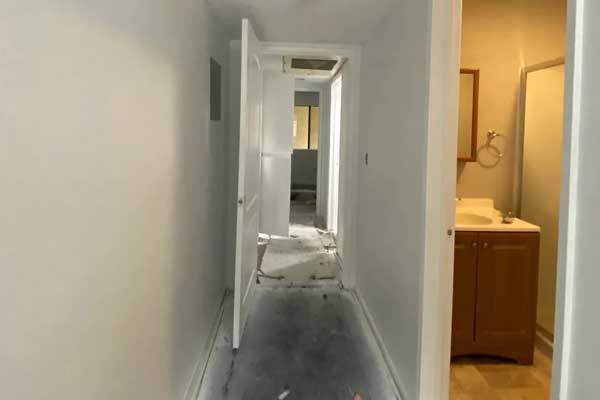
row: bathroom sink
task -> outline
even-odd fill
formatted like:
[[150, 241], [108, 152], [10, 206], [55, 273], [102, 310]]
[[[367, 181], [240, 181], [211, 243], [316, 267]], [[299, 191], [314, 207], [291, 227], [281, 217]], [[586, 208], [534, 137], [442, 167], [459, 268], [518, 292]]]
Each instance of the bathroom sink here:
[[488, 225], [493, 223], [492, 219], [484, 216], [474, 214], [466, 213], [456, 213], [456, 224], [465, 225]]

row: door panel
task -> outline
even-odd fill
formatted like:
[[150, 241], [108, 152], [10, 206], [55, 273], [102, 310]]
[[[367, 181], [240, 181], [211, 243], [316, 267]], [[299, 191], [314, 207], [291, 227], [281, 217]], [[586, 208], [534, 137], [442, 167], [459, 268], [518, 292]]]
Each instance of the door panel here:
[[294, 77], [279, 71], [263, 71], [263, 100], [264, 104], [263, 115], [262, 149], [260, 233], [281, 236], [288, 236], [289, 232], [291, 169], [291, 163], [293, 128], [294, 98]]
[[244, 19], [242, 23], [241, 68], [239, 165], [238, 186], [238, 207], [237, 214], [235, 276], [233, 348], [239, 348], [253, 294], [257, 264], [257, 250], [260, 198], [260, 192], [262, 101], [261, 45], [256, 36], [248, 20]]
[[464, 354], [472, 347], [475, 337], [475, 310], [476, 308], [478, 236], [476, 233], [464, 232], [457, 232], [455, 243], [454, 276], [452, 327], [452, 355]]
[[260, 225], [260, 232], [266, 234], [285, 237], [289, 236], [290, 204], [291, 164], [291, 160], [290, 156], [263, 155], [262, 164], [262, 185], [261, 202]]
[[[476, 341], [490, 354], [527, 354], [528, 349], [533, 349], [537, 291], [539, 233], [512, 233], [481, 233], [479, 237], [479, 259], [477, 279]], [[519, 361], [528, 362], [527, 357], [519, 356]]]

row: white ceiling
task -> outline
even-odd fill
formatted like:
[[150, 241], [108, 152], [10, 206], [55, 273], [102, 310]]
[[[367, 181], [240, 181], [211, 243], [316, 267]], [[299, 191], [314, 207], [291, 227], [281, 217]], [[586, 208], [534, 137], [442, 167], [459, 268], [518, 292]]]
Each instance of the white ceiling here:
[[267, 41], [325, 43], [336, 43], [345, 44], [362, 42], [367, 38], [370, 31], [385, 15], [395, 0], [208, 0], [216, 15], [236, 37], [240, 35], [241, 18], [249, 18], [260, 40]]

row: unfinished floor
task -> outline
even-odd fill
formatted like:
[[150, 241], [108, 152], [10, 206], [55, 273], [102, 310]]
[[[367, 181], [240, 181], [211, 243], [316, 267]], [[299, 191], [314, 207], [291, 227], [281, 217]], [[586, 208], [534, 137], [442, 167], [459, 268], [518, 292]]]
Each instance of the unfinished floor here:
[[291, 207], [289, 237], [262, 237], [259, 247], [259, 277], [261, 284], [272, 285], [303, 285], [307, 283], [337, 283], [340, 273], [340, 269], [336, 256], [336, 246], [332, 233], [315, 228], [315, 207], [314, 202], [305, 200], [292, 202]]
[[299, 399], [324, 400], [346, 399], [353, 400], [357, 392], [364, 399], [396, 399], [382, 360], [352, 293], [336, 287], [294, 288], [282, 287], [260, 287], [257, 293], [240, 349], [236, 354], [231, 348], [232, 307], [230, 301], [212, 352], [199, 396], [200, 400], [233, 399], [237, 400], [282, 399], [295, 400]]
[[272, 238], [263, 246], [262, 269], [267, 275], [280, 276], [284, 279], [261, 278], [255, 296], [239, 351], [232, 352], [232, 337], [233, 303], [230, 297], [226, 303], [225, 311], [203, 380], [198, 400], [277, 400], [329, 400], [342, 399], [353, 400], [358, 393], [363, 400], [397, 399], [383, 360], [360, 307], [352, 292], [342, 288], [336, 276], [339, 268], [335, 255], [335, 244], [330, 235], [314, 228], [314, 204], [301, 202], [292, 204], [290, 238]]

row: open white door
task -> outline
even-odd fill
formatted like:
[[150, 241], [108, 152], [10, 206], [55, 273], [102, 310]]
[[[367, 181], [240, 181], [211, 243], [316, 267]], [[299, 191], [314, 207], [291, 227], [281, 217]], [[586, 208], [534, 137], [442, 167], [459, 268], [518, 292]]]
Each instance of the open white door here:
[[291, 173], [291, 157], [293, 149], [293, 132], [294, 92], [295, 84], [293, 75], [287, 74], [280, 71], [263, 71], [263, 99], [264, 103], [263, 120], [261, 185], [262, 185], [261, 198], [260, 233], [281, 236], [289, 236], [290, 203]]
[[262, 87], [261, 46], [248, 20], [244, 19], [242, 23], [240, 123], [238, 194], [238, 201], [236, 238], [233, 348], [239, 348], [253, 294], [257, 264], [257, 250], [260, 203], [261, 136], [262, 114]]

